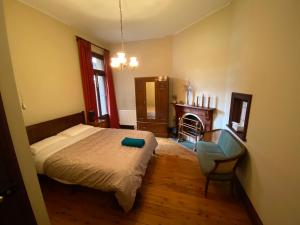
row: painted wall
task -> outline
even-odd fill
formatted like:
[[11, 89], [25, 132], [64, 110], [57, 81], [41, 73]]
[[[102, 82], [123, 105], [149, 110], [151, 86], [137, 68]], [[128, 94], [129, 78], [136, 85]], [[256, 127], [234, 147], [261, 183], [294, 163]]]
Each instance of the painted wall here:
[[74, 30], [70, 27], [38, 11], [15, 0], [5, 0], [4, 5], [11, 56], [19, 94], [27, 108], [23, 112], [25, 124], [28, 125], [59, 117], [84, 110], [84, 104], [81, 79], [78, 52], [75, 34], [81, 36], [97, 44], [103, 44], [94, 39]]
[[[128, 56], [136, 56], [139, 62], [139, 66], [134, 70], [126, 69], [122, 71], [115, 69], [113, 71], [113, 75], [116, 93], [117, 103], [119, 110], [135, 110], [135, 92], [134, 79], [135, 77], [164, 76], [169, 76], [171, 71], [171, 42], [170, 38], [163, 38], [159, 39], [155, 39], [143, 41], [133, 42], [126, 43], [126, 51]], [[120, 50], [121, 46], [119, 45], [111, 45], [111, 57], [115, 54]]]
[[29, 150], [29, 144], [27, 138], [21, 110], [14, 76], [10, 56], [4, 18], [3, 1], [0, 0], [0, 47], [1, 51], [0, 58], [0, 90], [6, 115], [9, 128], [15, 151], [27, 193], [35, 216], [38, 224], [41, 225], [50, 225], [50, 223], [38, 181], [34, 163], [32, 156]]
[[300, 28], [299, 24], [300, 18], [300, 1], [268, 0], [263, 1], [243, 0], [235, 0], [232, 4], [233, 15], [228, 84], [226, 112], [229, 112], [230, 102], [230, 93], [234, 91], [253, 94], [247, 138], [248, 158], [239, 172], [239, 177], [251, 200], [263, 221], [264, 225], [282, 225], [286, 224], [293, 225], [300, 224], [299, 206], [300, 192], [300, 166], [299, 162], [300, 154], [298, 141], [300, 137], [300, 106], [299, 108], [300, 98], [298, 91], [300, 82]]
[[[176, 95], [178, 101], [186, 101], [184, 85], [189, 80], [194, 88], [194, 95], [209, 95], [214, 97], [211, 102], [211, 106], [216, 106], [217, 110], [215, 115], [214, 128], [218, 128], [223, 125], [226, 90], [225, 86], [228, 66], [229, 42], [231, 23], [231, 8], [227, 8], [194, 25], [182, 32], [172, 37], [158, 39], [126, 43], [126, 49], [128, 54], [137, 56], [140, 63], [139, 67], [134, 71], [120, 71], [114, 70], [114, 78], [116, 89], [117, 101], [119, 110], [135, 109], [135, 100], [134, 77], [139, 76], [153, 76], [166, 75], [170, 77], [170, 102], [172, 95]], [[170, 126], [174, 125], [174, 121], [175, 113], [173, 107], [170, 107]], [[113, 53], [120, 49], [120, 45], [112, 45]]]
[[[130, 43], [130, 47], [139, 58], [141, 65], [139, 71], [114, 73], [116, 84], [119, 108], [135, 108], [133, 75], [148, 76], [160, 73], [163, 64], [167, 75], [171, 77], [171, 92], [177, 95], [179, 100], [185, 99], [183, 86], [187, 78], [201, 92], [218, 96], [218, 110], [214, 124], [214, 128], [224, 127], [228, 121], [228, 114], [230, 106], [230, 96], [233, 91], [253, 94], [253, 100], [251, 109], [247, 140], [248, 156], [238, 173], [240, 180], [265, 225], [300, 224], [300, 217], [298, 213], [298, 200], [300, 196], [299, 175], [300, 167], [298, 162], [300, 157], [299, 148], [297, 142], [300, 138], [299, 117], [299, 81], [300, 67], [299, 60], [300, 56], [299, 21], [300, 1], [292, 1], [276, 0], [272, 1], [234, 0], [230, 6], [193, 25], [182, 32], [170, 38], [171, 44], [163, 44], [151, 40], [147, 41]], [[152, 62], [144, 67], [142, 63]], [[171, 54], [171, 60], [165, 57]], [[147, 55], [145, 62], [143, 56]]]
[[[171, 79], [171, 92], [177, 95], [179, 100], [185, 100], [183, 84], [188, 78], [199, 92], [217, 96], [218, 100], [216, 117], [213, 128], [224, 127], [228, 119], [231, 92], [235, 91], [253, 94], [253, 101], [251, 109], [247, 140], [248, 156], [239, 172], [239, 178], [265, 225], [300, 224], [300, 217], [298, 213], [298, 199], [300, 199], [299, 173], [300, 167], [298, 162], [300, 157], [297, 142], [300, 137], [299, 124], [299, 96], [298, 92], [300, 68], [299, 17], [300, 5], [299, 1], [269, 0], [262, 1], [252, 0], [234, 0], [230, 6], [181, 32], [173, 37], [127, 43], [126, 47], [128, 54], [137, 56], [141, 65], [135, 71], [114, 71], [114, 77], [118, 107], [122, 110], [135, 110], [134, 76], [149, 76], [168, 75]], [[18, 89], [22, 95], [29, 109], [23, 113], [27, 124], [73, 112], [83, 109], [83, 104], [76, 44], [73, 30], [58, 22], [15, 1], [5, 1], [9, 40]], [[112, 55], [119, 49], [120, 45], [112, 45]], [[27, 82], [33, 80], [39, 85]], [[30, 51], [32, 58], [27, 57]], [[34, 68], [32, 62], [37, 62]], [[73, 57], [77, 60], [68, 60]], [[44, 53], [43, 48], [48, 49]]]
[[182, 32], [174, 36], [172, 40], [172, 62], [173, 94], [177, 95], [178, 100], [186, 102], [184, 85], [188, 79], [193, 87], [195, 97], [204, 95], [216, 97], [217, 101], [215, 104], [212, 100], [212, 107], [216, 106], [217, 110], [214, 116], [213, 128], [219, 128], [223, 126], [223, 122], [225, 110], [225, 103], [227, 74], [229, 58], [229, 41], [231, 29], [231, 19], [232, 11], [231, 7], [227, 7], [222, 10], [191, 26]]

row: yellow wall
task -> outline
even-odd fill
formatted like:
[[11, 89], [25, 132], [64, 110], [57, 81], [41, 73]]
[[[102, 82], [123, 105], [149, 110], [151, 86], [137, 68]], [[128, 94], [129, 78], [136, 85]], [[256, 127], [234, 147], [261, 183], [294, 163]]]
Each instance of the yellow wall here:
[[213, 128], [222, 128], [225, 110], [225, 94], [226, 90], [225, 85], [227, 80], [227, 76], [229, 48], [229, 43], [231, 24], [231, 7], [226, 7], [226, 8], [200, 22], [193, 25], [187, 29], [173, 37], [172, 42], [172, 77], [174, 81], [173, 88], [173, 94], [177, 95], [179, 100], [185, 101], [185, 91], [183, 87], [185, 80], [189, 80], [191, 83], [195, 93], [195, 95], [200, 96], [204, 93], [205, 96], [212, 96], [217, 97], [217, 110], [214, 116]]
[[[203, 21], [194, 25], [175, 36], [166, 38], [127, 43], [126, 48], [127, 54], [137, 56], [140, 64], [138, 68], [134, 71], [127, 70], [121, 71], [114, 70], [114, 78], [115, 82], [118, 106], [120, 110], [127, 109], [135, 109], [135, 100], [134, 77], [141, 76], [153, 76], [166, 75], [170, 77], [170, 101], [173, 94], [177, 96], [178, 101], [186, 101], [184, 86], [188, 79], [194, 88], [195, 95], [201, 95], [203, 94], [217, 97], [217, 111], [215, 115], [214, 127], [219, 129], [223, 124], [226, 90], [225, 86], [228, 64], [230, 28], [231, 8], [227, 8]], [[170, 125], [174, 125], [174, 110], [171, 106], [170, 115]], [[113, 53], [120, 49], [120, 45], [112, 45]], [[212, 107], [214, 102], [212, 101]]]
[[[137, 71], [114, 73], [117, 88], [118, 106], [122, 109], [135, 109], [133, 76], [140, 76], [167, 75], [171, 77], [171, 91], [178, 96], [179, 100], [185, 100], [183, 85], [186, 79], [190, 80], [193, 86], [208, 94], [218, 96], [218, 110], [214, 124], [214, 128], [224, 127], [228, 121], [228, 114], [230, 106], [230, 96], [233, 91], [253, 94], [253, 100], [251, 110], [247, 139], [248, 157], [238, 172], [241, 182], [265, 225], [300, 224], [300, 217], [298, 211], [298, 201], [300, 197], [299, 173], [300, 167], [298, 162], [300, 158], [299, 148], [297, 142], [300, 138], [299, 117], [299, 96], [297, 92], [299, 88], [300, 60], [300, 41], [299, 37], [300, 1], [268, 0], [263, 1], [243, 0], [234, 0], [231, 5], [180, 33], [162, 42], [157, 40], [130, 43], [127, 53], [131, 54], [131, 50], [138, 56], [141, 64]], [[171, 60], [167, 58], [170, 54]]]
[[19, 94], [28, 108], [23, 112], [25, 124], [28, 125], [55, 118], [84, 110], [84, 105], [81, 80], [77, 45], [75, 35], [80, 35], [97, 44], [102, 45], [98, 41], [84, 35], [79, 32], [75, 31], [70, 27], [34, 9], [15, 0], [5, 0], [4, 5], [9, 41], [14, 71]]
[[[296, 141], [300, 138], [299, 121], [299, 95], [296, 91], [299, 87], [300, 64], [299, 19], [300, 1], [268, 0], [263, 1], [253, 0], [234, 0], [231, 5], [180, 33], [172, 37], [128, 43], [126, 47], [128, 55], [137, 56], [141, 65], [135, 71], [114, 71], [118, 109], [135, 109], [134, 77], [166, 75], [171, 77], [171, 91], [179, 96], [179, 100], [184, 100], [183, 85], [188, 78], [200, 92], [218, 96], [218, 110], [214, 124], [215, 128], [224, 127], [228, 119], [231, 92], [235, 91], [253, 94], [253, 101], [251, 109], [247, 139], [248, 157], [239, 171], [239, 178], [265, 225], [300, 224], [300, 217], [298, 213], [298, 200], [300, 196], [299, 175], [300, 167], [298, 162], [300, 157]], [[13, 1], [6, 1], [6, 13], [10, 45], [18, 89], [22, 94], [28, 109], [24, 112], [25, 122], [28, 124], [83, 110], [83, 105], [77, 49], [72, 29], [20, 3]], [[119, 49], [120, 45], [113, 45], [112, 55]], [[32, 66], [32, 62], [36, 62], [36, 66]], [[36, 80], [37, 85], [31, 81]]]
[[[139, 62], [139, 66], [134, 70], [126, 69], [122, 71], [115, 69], [113, 71], [114, 82], [115, 86], [118, 109], [121, 110], [135, 110], [135, 96], [134, 77], [147, 76], [166, 76], [170, 75], [171, 67], [171, 43], [170, 38], [162, 38], [160, 39], [155, 39], [143, 41], [133, 42], [126, 43], [126, 51], [128, 57], [132, 56], [136, 56]], [[119, 52], [121, 46], [119, 45], [112, 45], [111, 47], [112, 51], [111, 56], [113, 56], [118, 50]]]
[[3, 1], [0, 0], [0, 48], [1, 52], [0, 57], [0, 90], [10, 132], [16, 155], [26, 189], [36, 220], [39, 225], [50, 225], [50, 223], [39, 185], [35, 168], [32, 156], [29, 150], [29, 144], [27, 138], [20, 105], [19, 103], [17, 90], [11, 62], [5, 25], [3, 7]]
[[235, 91], [253, 94], [249, 125], [246, 144], [248, 148], [249, 156], [241, 171], [239, 171], [239, 177], [251, 200], [262, 219], [265, 225], [293, 225], [300, 224], [299, 206], [300, 192], [300, 166], [299, 162], [300, 154], [298, 141], [300, 137], [300, 109], [299, 105], [300, 101], [299, 95], [300, 73], [300, 28], [299, 24], [300, 18], [300, 1], [270, 0], [261, 1], [245, 0], [237, 0], [232, 3], [232, 8], [234, 13], [233, 18], [228, 84], [227, 112], [229, 111], [230, 93]]

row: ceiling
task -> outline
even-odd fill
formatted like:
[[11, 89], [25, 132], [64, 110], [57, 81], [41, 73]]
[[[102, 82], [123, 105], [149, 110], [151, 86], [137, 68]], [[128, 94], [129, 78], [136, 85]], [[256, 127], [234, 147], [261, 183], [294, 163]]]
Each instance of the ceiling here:
[[[122, 0], [124, 19], [124, 37], [125, 41], [135, 41], [162, 37], [175, 34], [183, 30], [187, 27], [196, 22], [217, 11], [230, 3], [230, 0]], [[112, 43], [120, 42], [120, 32], [118, 0], [20, 0], [20, 1], [81, 31], [94, 36], [105, 41]]]

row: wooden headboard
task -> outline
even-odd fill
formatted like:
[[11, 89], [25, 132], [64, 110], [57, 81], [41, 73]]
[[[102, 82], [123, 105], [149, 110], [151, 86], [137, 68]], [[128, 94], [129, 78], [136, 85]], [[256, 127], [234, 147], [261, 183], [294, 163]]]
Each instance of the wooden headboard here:
[[82, 112], [70, 115], [55, 119], [36, 124], [28, 126], [26, 128], [28, 139], [30, 144], [32, 144], [48, 137], [55, 135], [60, 132], [66, 129], [81, 123], [85, 124], [85, 118], [83, 110]]

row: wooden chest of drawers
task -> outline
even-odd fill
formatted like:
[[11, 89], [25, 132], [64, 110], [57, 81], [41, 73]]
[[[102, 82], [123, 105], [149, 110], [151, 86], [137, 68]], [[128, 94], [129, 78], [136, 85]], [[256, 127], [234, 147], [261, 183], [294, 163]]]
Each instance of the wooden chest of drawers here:
[[155, 134], [155, 136], [162, 137], [168, 137], [168, 124], [166, 123], [162, 123], [144, 122], [137, 122], [137, 129], [140, 130], [149, 131]]

